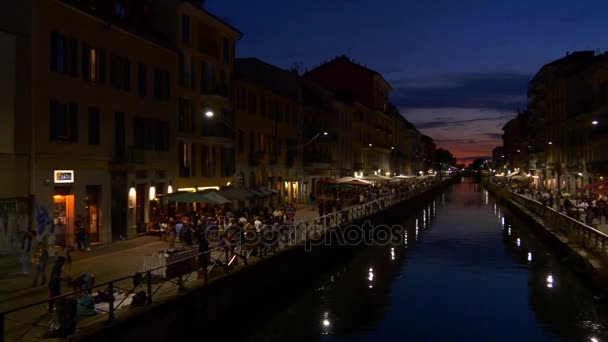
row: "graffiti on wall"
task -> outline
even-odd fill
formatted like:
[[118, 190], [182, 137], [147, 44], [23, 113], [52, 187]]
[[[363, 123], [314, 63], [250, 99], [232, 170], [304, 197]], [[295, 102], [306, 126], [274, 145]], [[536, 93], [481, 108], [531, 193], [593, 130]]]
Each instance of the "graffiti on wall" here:
[[9, 201], [0, 201], [0, 254], [4, 253], [9, 254], [13, 253], [21, 249], [22, 242], [27, 232], [28, 221], [27, 206], [27, 200], [22, 201], [16, 200]]
[[[37, 236], [42, 236], [46, 234], [55, 234], [55, 229], [54, 220], [50, 217], [48, 208], [36, 204], [35, 210], [36, 208]], [[49, 227], [48, 233], [47, 231], [46, 227]]]

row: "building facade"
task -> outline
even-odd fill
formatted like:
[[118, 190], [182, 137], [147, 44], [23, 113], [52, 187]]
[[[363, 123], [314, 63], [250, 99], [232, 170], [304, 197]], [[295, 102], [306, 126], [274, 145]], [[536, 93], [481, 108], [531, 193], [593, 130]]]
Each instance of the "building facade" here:
[[218, 188], [234, 181], [235, 169], [235, 117], [232, 99], [234, 95], [233, 79], [236, 43], [242, 36], [241, 32], [204, 9], [202, 1], [164, 0], [152, 0], [151, 4], [157, 13], [163, 13], [162, 17], [154, 25], [176, 49], [178, 54], [177, 83], [178, 112], [176, 144], [178, 153], [175, 162], [178, 172], [174, 187], [179, 190], [201, 190], [209, 188]]
[[[175, 149], [172, 140], [177, 103], [172, 93], [175, 88], [173, 71], [177, 66], [177, 54], [144, 29], [146, 17], [135, 7], [106, 6], [104, 2], [78, 3], [56, 0], [22, 1], [17, 11], [0, 15], [7, 31], [18, 32], [16, 58], [21, 62], [15, 67], [16, 89], [24, 90], [15, 93], [14, 132], [9, 140], [14, 140], [14, 152], [28, 156], [28, 168], [20, 172], [29, 178], [27, 191], [29, 210], [34, 213], [28, 223], [52, 245], [74, 245], [74, 223], [77, 215], [82, 215], [91, 242], [107, 242], [136, 236], [138, 225], [147, 221], [155, 209], [156, 195], [165, 193], [174, 175], [172, 159]], [[16, 191], [10, 190], [2, 197], [15, 197]]]
[[298, 75], [269, 64], [255, 58], [236, 59], [234, 108], [236, 109], [236, 120], [235, 125], [237, 137], [236, 162], [237, 182], [245, 186], [265, 186], [277, 191], [280, 203], [300, 203], [304, 201], [307, 190], [303, 180], [302, 157], [303, 150], [302, 141], [302, 98], [300, 82]]

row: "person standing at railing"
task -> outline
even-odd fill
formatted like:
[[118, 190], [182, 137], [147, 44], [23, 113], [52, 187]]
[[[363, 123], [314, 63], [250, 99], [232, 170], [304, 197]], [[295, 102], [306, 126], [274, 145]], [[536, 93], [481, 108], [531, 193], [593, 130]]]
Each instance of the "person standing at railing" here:
[[209, 243], [207, 237], [207, 233], [205, 228], [203, 225], [199, 225], [196, 232], [196, 237], [198, 245], [198, 250], [199, 254], [198, 259], [199, 265], [201, 272], [204, 272], [204, 276], [206, 279], [207, 267], [209, 264]]

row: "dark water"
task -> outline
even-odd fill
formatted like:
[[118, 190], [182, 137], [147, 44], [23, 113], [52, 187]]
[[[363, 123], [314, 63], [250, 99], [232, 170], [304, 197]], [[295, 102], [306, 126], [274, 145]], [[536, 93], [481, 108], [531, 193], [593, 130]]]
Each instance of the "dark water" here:
[[398, 245], [374, 246], [363, 249], [342, 265], [319, 279], [316, 286], [294, 292], [289, 303], [266, 315], [255, 328], [238, 340], [247, 341], [608, 341], [608, 308], [605, 301], [586, 287], [577, 276], [561, 265], [559, 260], [533, 233], [521, 220], [499, 205], [477, 184], [465, 179], [409, 217], [403, 217], [400, 222], [386, 222], [405, 226], [408, 236]]

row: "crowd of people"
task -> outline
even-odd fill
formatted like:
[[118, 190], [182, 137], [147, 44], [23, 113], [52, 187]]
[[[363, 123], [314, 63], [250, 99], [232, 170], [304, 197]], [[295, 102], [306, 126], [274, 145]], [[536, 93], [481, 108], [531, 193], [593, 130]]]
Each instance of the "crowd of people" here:
[[590, 193], [589, 195], [575, 194], [576, 195], [542, 187], [536, 187], [533, 183], [521, 182], [505, 178], [493, 177], [492, 182], [519, 194], [539, 202], [540, 203], [590, 226], [597, 228], [601, 224], [606, 224], [606, 219], [608, 216], [608, 197], [603, 194], [598, 194]]

